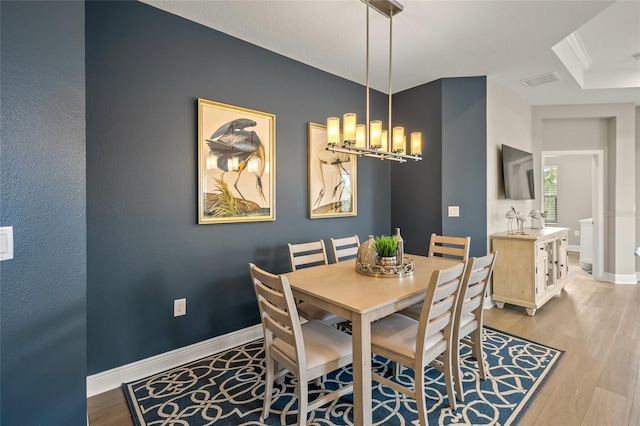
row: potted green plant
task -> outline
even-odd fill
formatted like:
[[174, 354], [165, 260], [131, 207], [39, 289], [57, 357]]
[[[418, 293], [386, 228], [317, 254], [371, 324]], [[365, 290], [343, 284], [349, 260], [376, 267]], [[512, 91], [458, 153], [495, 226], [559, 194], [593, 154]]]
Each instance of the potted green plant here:
[[382, 235], [375, 238], [375, 246], [378, 258], [378, 264], [385, 266], [395, 266], [397, 262], [396, 256], [397, 250], [397, 241], [395, 237], [391, 236]]

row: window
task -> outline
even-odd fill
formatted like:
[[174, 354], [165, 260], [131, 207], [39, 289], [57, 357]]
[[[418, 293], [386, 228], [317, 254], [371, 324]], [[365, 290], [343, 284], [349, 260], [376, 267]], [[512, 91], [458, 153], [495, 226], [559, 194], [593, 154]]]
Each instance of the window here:
[[557, 166], [544, 166], [544, 209], [547, 213], [545, 221], [548, 223], [557, 223]]

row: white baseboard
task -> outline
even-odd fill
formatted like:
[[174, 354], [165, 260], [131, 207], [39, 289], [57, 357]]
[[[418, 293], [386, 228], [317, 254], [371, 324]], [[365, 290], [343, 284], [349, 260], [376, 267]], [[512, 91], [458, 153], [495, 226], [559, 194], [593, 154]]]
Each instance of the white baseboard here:
[[615, 284], [637, 284], [640, 278], [638, 273], [625, 275], [621, 274], [615, 274], [606, 272], [602, 274], [602, 279], [605, 281], [611, 282]]
[[242, 329], [201, 342], [138, 361], [96, 374], [87, 377], [87, 398], [121, 386], [123, 383], [136, 380], [176, 367], [185, 363], [197, 360], [213, 354], [218, 353], [263, 337], [263, 332], [261, 324]]
[[567, 248], [568, 251], [573, 252], [580, 252], [580, 246], [578, 245], [568, 245]]

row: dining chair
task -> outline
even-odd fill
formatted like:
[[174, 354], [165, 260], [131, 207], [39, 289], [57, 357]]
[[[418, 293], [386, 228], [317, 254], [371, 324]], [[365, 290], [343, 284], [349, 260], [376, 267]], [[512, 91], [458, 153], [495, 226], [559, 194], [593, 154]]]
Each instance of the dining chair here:
[[457, 237], [437, 235], [433, 232], [431, 235], [429, 246], [428, 256], [439, 256], [463, 262], [467, 261], [469, 257], [470, 237]]
[[[291, 268], [293, 272], [300, 268], [308, 267], [318, 265], [328, 265], [328, 260], [325, 247], [323, 240], [297, 244], [288, 243], [288, 246]], [[310, 303], [301, 300], [297, 305], [298, 311], [305, 319], [310, 320], [314, 319], [323, 321], [330, 325], [334, 325], [345, 321], [345, 319]]]
[[336, 263], [344, 260], [353, 258], [357, 255], [360, 244], [359, 238], [356, 234], [351, 237], [337, 238], [330, 238], [330, 243], [334, 260]]
[[[353, 391], [352, 383], [330, 392], [308, 403], [308, 382], [353, 363], [351, 336], [336, 329], [321, 321], [313, 320], [301, 324], [296, 308], [290, 284], [285, 276], [271, 274], [250, 263], [250, 273], [253, 283], [259, 308], [264, 336], [265, 362], [265, 389], [262, 421], [269, 416], [274, 381], [288, 371], [299, 379], [298, 393], [298, 425], [305, 425], [308, 412]], [[278, 365], [285, 369], [278, 371]]]
[[[429, 258], [433, 256], [444, 257], [451, 260], [456, 260], [462, 262], [467, 262], [469, 255], [470, 237], [461, 237], [439, 236], [434, 233], [431, 234], [428, 254]], [[416, 320], [419, 319], [422, 308], [422, 302], [400, 311], [401, 314], [406, 315]]]
[[460, 367], [459, 343], [463, 343], [471, 347], [473, 357], [478, 362], [479, 377], [484, 380], [487, 376], [487, 370], [483, 356], [482, 344], [483, 340], [483, 308], [484, 298], [491, 278], [497, 255], [496, 250], [488, 255], [482, 257], [470, 259], [458, 300], [453, 323], [453, 340], [455, 347], [453, 351], [453, 361], [456, 392], [459, 401], [464, 401], [464, 390], [462, 386], [462, 377]]
[[432, 274], [419, 321], [397, 313], [392, 314], [371, 324], [371, 351], [398, 364], [413, 368], [415, 377], [413, 390], [374, 372], [372, 374], [373, 380], [415, 399], [421, 425], [427, 425], [427, 414], [424, 369], [431, 364], [443, 371], [450, 405], [452, 409], [457, 409], [454, 391], [452, 357], [453, 319], [458, 295], [462, 284], [466, 263], [462, 263], [448, 269], [436, 271]]

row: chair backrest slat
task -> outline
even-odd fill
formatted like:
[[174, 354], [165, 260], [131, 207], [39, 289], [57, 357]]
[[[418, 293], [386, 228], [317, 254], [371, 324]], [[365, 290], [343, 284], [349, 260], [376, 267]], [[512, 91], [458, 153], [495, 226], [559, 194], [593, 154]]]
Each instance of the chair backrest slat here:
[[466, 263], [462, 263], [448, 269], [436, 271], [432, 274], [431, 279], [423, 305], [420, 317], [416, 342], [417, 344], [416, 351], [424, 347], [427, 338], [439, 332], [442, 332], [446, 340], [450, 340], [452, 335], [452, 328], [448, 325], [452, 324], [454, 312], [466, 267]]
[[327, 255], [323, 239], [318, 241], [310, 242], [306, 243], [294, 244], [289, 243], [288, 245], [291, 269], [294, 271], [301, 267], [311, 266], [319, 264], [328, 264]]
[[469, 257], [469, 253], [470, 237], [461, 237], [439, 236], [434, 233], [431, 236], [428, 255], [431, 256], [439, 256], [456, 260], [463, 262], [467, 261]]
[[467, 268], [458, 300], [454, 322], [458, 328], [461, 322], [461, 316], [473, 313], [478, 322], [478, 326], [482, 326], [483, 308], [485, 293], [490, 281], [497, 256], [497, 252], [494, 251], [488, 255], [478, 258], [473, 258], [469, 259]]
[[279, 338], [288, 344], [295, 347], [295, 338], [292, 331], [287, 328], [282, 326], [282, 324], [275, 320], [274, 317], [268, 316], [265, 319], [266, 327], [275, 337]]
[[357, 256], [358, 249], [360, 245], [359, 239], [357, 235], [354, 235], [350, 237], [338, 238], [330, 238], [330, 242], [335, 263], [343, 260]]
[[275, 336], [293, 347], [296, 358], [292, 362], [301, 365], [306, 365], [306, 361], [303, 344], [302, 331], [299, 318], [291, 289], [286, 276], [271, 274], [250, 263], [250, 272], [254, 287], [262, 321], [263, 331], [265, 335], [265, 342], [270, 342]]

